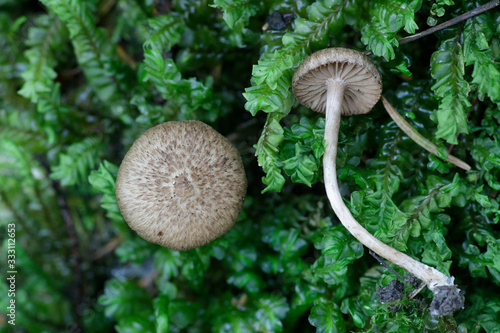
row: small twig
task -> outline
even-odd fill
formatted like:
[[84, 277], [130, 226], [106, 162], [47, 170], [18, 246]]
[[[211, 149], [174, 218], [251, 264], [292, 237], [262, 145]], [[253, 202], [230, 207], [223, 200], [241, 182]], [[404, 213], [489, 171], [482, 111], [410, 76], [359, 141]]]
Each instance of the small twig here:
[[[429, 35], [441, 30], [459, 23], [472, 17], [494, 8], [500, 5], [500, 0], [493, 0], [481, 6], [463, 14], [443, 23], [436, 26], [413, 35], [398, 39], [399, 46], [401, 45], [412, 42], [421, 38]], [[362, 54], [368, 55], [373, 54], [371, 50], [366, 51]]]
[[[406, 279], [398, 273], [384, 261], [375, 253], [371, 250], [369, 250], [369, 254], [373, 257], [382, 265], [390, 271], [404, 282], [406, 282]], [[425, 282], [424, 285], [425, 287]]]
[[[407, 283], [411, 284], [409, 280], [410, 279], [406, 279], [398, 273], [392, 268], [376, 254], [372, 251], [370, 249], [369, 254], [371, 255], [382, 265], [390, 271], [395, 275], [402, 281], [405, 283]], [[425, 282], [421, 282], [417, 288], [412, 291], [409, 295], [409, 299], [413, 299], [419, 292], [425, 288], [426, 284]]]
[[98, 260], [112, 252], [122, 243], [123, 239], [122, 237], [118, 236], [117, 236], [110, 241], [102, 247], [100, 248], [91, 255], [89, 259], [90, 261], [94, 261]]
[[[455, 144], [450, 144], [448, 148], [448, 154], [452, 154], [451, 153], [453, 150], [455, 146]], [[457, 136], [458, 138], [458, 133]]]
[[116, 4], [116, 0], [108, 0], [104, 1], [101, 1], [101, 2], [98, 7], [97, 14], [98, 18], [99, 16], [99, 21], [100, 21], [104, 18], [109, 15], [111, 11]]
[[405, 37], [398, 40], [399, 45], [402, 45], [434, 33], [441, 30], [459, 23], [472, 17], [478, 15], [495, 7], [500, 5], [500, 0], [495, 0], [489, 2], [486, 4], [472, 10], [443, 23], [429, 29], [423, 31], [414, 35]]
[[411, 292], [408, 296], [409, 299], [413, 299], [419, 292], [423, 290], [423, 287], [424, 289], [426, 285], [425, 282], [422, 282], [418, 287]]
[[160, 274], [160, 271], [158, 270], [153, 270], [148, 274], [140, 279], [138, 283], [142, 288], [148, 288]]
[[496, 199], [497, 195], [498, 195], [498, 191], [497, 190], [493, 190], [490, 192], [489, 199]]
[[131, 69], [135, 71], [137, 68], [137, 64], [133, 57], [132, 57], [122, 45], [118, 44], [117, 43], [116, 49], [118, 54], [122, 61], [124, 61]]
[[[416, 143], [429, 152], [433, 154], [438, 157], [440, 157], [438, 153], [438, 147], [424, 137], [415, 130], [397, 111], [389, 102], [383, 95], [381, 98], [385, 108], [388, 113], [402, 131], [406, 134]], [[448, 153], [445, 160], [467, 171], [468, 171], [472, 168], [468, 164], [454, 156]]]
[[55, 81], [60, 82], [60, 81], [64, 81], [72, 79], [73, 77], [82, 73], [83, 72], [81, 68], [79, 67], [69, 69], [60, 71], [57, 75]]

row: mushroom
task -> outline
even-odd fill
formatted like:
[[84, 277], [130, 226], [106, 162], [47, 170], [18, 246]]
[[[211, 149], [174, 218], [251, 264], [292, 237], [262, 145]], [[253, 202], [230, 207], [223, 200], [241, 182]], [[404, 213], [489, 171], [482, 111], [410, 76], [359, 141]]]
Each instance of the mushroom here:
[[382, 89], [381, 77], [375, 65], [365, 56], [357, 51], [341, 48], [329, 48], [316, 52], [305, 59], [295, 72], [292, 79], [293, 91], [298, 100], [304, 105], [315, 111], [326, 114], [326, 120], [324, 138], [326, 142], [325, 152], [323, 157], [324, 179], [327, 195], [335, 214], [350, 233], [364, 245], [380, 256], [405, 269], [423, 281], [435, 295], [431, 309], [431, 314], [438, 316], [448, 314], [463, 306], [463, 298], [450, 311], [450, 306], [444, 305], [442, 289], [448, 291], [452, 297], [461, 297], [459, 290], [453, 285], [454, 277], [448, 277], [436, 269], [419, 262], [407, 255], [383, 243], [367, 231], [353, 216], [344, 203], [338, 187], [336, 172], [336, 160], [339, 128], [341, 115], [365, 114], [370, 111], [380, 98]]
[[137, 139], [125, 156], [121, 164], [116, 181], [116, 197], [122, 215], [132, 230], [145, 240], [176, 250], [187, 250], [207, 244], [226, 233], [234, 224], [243, 206], [247, 183], [241, 156], [231, 142], [208, 125], [198, 121], [172, 121], [160, 124], [148, 130]]

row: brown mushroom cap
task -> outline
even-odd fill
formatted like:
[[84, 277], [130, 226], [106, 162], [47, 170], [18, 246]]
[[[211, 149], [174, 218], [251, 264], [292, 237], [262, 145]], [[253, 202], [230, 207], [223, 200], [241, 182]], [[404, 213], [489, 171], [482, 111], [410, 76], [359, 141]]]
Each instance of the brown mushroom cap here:
[[364, 114], [370, 111], [379, 99], [382, 91], [381, 75], [374, 64], [369, 59], [361, 53], [354, 50], [342, 48], [329, 48], [318, 51], [314, 53], [304, 60], [295, 73], [292, 79], [293, 91], [300, 103], [310, 108], [314, 111], [325, 113], [326, 109], [326, 96], [327, 88], [326, 81], [329, 79], [339, 79], [344, 83], [345, 87], [344, 97], [342, 105], [342, 115]]
[[187, 250], [204, 245], [225, 234], [234, 224], [242, 208], [247, 184], [241, 157], [238, 151], [226, 138], [204, 123], [197, 121], [173, 121], [158, 125], [148, 130], [136, 140], [122, 161], [116, 181], [116, 196], [122, 215], [130, 227], [146, 240], [176, 250]]

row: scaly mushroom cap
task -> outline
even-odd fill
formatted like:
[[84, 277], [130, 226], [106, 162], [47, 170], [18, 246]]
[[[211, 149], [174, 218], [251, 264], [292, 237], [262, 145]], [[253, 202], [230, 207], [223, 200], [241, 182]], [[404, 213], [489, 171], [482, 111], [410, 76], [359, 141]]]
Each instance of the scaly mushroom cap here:
[[247, 184], [241, 157], [236, 148], [224, 137], [209, 126], [199, 121], [173, 121], [158, 125], [148, 130], [136, 140], [122, 161], [116, 181], [116, 196], [122, 215], [130, 227], [146, 240], [176, 250], [187, 250], [204, 245], [225, 234], [234, 224], [242, 208]]
[[365, 56], [361, 53], [354, 50], [342, 48], [330, 48], [317, 51], [304, 60], [295, 73], [292, 79], [293, 91], [300, 103], [310, 108], [314, 111], [325, 113], [326, 107], [326, 95], [327, 89], [326, 82], [328, 79], [341, 80], [345, 86], [344, 99], [342, 105], [342, 115], [363, 114], [369, 112], [380, 98], [382, 90], [381, 76], [375, 65]]

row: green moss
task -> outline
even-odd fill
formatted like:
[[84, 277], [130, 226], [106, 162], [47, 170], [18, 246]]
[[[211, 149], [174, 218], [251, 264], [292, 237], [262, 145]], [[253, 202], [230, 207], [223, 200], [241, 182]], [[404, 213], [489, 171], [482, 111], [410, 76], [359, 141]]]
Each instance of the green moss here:
[[[25, 332], [56, 332], [82, 329], [88, 332], [435, 332], [498, 332], [500, 305], [499, 177], [500, 173], [500, 83], [498, 10], [489, 11], [445, 30], [399, 47], [397, 40], [478, 7], [486, 1], [320, 0], [271, 0], [83, 1], [0, 1], [0, 229], [16, 224], [16, 329]], [[249, 184], [244, 208], [236, 224], [225, 236], [201, 248], [179, 253], [145, 242], [129, 229], [121, 215], [115, 197], [115, 178], [122, 158], [135, 139], [148, 128], [166, 120], [198, 119], [208, 123], [236, 144], [243, 157]], [[426, 289], [413, 300], [406, 295], [413, 288], [407, 284], [403, 300], [381, 305], [376, 296], [376, 290], [396, 277], [380, 266], [340, 224], [327, 201], [322, 182], [324, 117], [297, 104], [291, 89], [291, 77], [302, 60], [315, 51], [332, 45], [374, 52], [370, 57], [382, 73], [385, 95], [410, 124], [442, 150], [447, 149], [473, 167], [467, 173], [429, 154], [404, 135], [378, 103], [370, 114], [343, 119], [339, 135], [338, 176], [345, 200], [354, 216], [379, 239], [446, 273], [451, 273], [465, 293], [465, 309], [440, 320], [431, 318], [426, 307], [432, 296]], [[7, 266], [8, 233], [0, 232], [2, 277]], [[7, 312], [9, 285], [1, 283], [0, 312]], [[277, 10], [273, 20], [284, 18], [276, 31], [265, 20]], [[0, 332], [10, 332], [13, 327], [0, 317]], [[390, 304], [400, 307], [398, 312], [389, 311]]]

